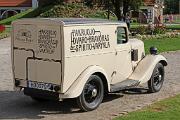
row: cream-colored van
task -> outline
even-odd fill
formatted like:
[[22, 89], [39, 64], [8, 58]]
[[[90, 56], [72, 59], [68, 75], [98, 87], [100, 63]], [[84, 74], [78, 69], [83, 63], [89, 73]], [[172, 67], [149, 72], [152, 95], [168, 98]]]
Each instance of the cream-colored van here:
[[164, 68], [167, 64], [166, 59], [162, 56], [157, 54], [157, 49], [153, 47], [150, 50], [151, 54], [145, 56], [144, 45], [142, 41], [137, 39], [129, 39], [127, 27], [125, 23], [104, 20], [88, 19], [74, 19], [71, 18], [67, 19], [24, 19], [13, 22], [12, 43], [12, 59], [14, 78], [14, 86], [15, 90], [23, 90], [25, 95], [31, 96], [34, 100], [43, 100], [47, 99], [56, 100], [61, 100], [69, 98], [76, 98], [81, 110], [88, 111], [96, 109], [102, 101], [105, 93], [118, 91], [131, 88], [139, 85], [148, 82], [149, 92], [157, 92], [161, 89], [164, 79]]

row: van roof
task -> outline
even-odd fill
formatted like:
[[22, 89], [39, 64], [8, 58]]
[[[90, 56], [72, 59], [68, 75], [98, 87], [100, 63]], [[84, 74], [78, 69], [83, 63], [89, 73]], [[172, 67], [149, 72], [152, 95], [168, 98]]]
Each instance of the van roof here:
[[44, 18], [47, 19], [54, 21], [63, 23], [65, 25], [81, 24], [99, 24], [97, 23], [104, 24], [122, 24], [125, 22], [119, 21], [114, 21], [105, 19], [101, 19], [87, 18]]
[[83, 25], [88, 25], [86, 24], [95, 25], [120, 25], [125, 26], [126, 24], [124, 22], [120, 21], [114, 21], [105, 19], [101, 19], [87, 18], [22, 18], [24, 19], [17, 20], [13, 22], [13, 24], [16, 23], [21, 23], [19, 24], [28, 23], [35, 23], [33, 22], [37, 23], [42, 21], [46, 22], [45, 21], [49, 24], [53, 24], [51, 23], [54, 22], [58, 24], [61, 24], [65, 26]]

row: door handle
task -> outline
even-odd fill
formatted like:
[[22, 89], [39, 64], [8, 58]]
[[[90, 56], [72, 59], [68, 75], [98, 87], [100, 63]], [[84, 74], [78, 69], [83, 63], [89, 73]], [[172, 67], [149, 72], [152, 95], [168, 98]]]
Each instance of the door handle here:
[[116, 51], [115, 54], [116, 55], [119, 53]]

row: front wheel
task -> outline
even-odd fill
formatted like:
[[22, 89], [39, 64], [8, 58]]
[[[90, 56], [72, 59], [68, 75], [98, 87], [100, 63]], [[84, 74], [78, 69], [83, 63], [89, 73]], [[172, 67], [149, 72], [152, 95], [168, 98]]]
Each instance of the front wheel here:
[[81, 94], [77, 99], [77, 102], [79, 106], [82, 109], [80, 110], [86, 111], [90, 111], [95, 109], [99, 106], [103, 99], [104, 95], [104, 88], [103, 83], [100, 77], [96, 75], [92, 75], [88, 80], [85, 85], [83, 90]]
[[159, 92], [162, 87], [164, 80], [164, 66], [160, 63], [158, 63], [154, 69], [153, 73], [150, 80], [149, 79], [148, 84], [149, 92], [153, 93], [158, 92]]

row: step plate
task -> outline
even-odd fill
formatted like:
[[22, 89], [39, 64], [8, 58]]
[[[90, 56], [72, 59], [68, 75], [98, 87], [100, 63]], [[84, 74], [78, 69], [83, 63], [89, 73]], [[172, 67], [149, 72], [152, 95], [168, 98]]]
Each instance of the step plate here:
[[110, 92], [113, 92], [122, 90], [127, 89], [138, 86], [140, 82], [141, 81], [135, 80], [128, 79], [128, 80], [123, 81], [116, 84], [112, 84], [111, 87]]

